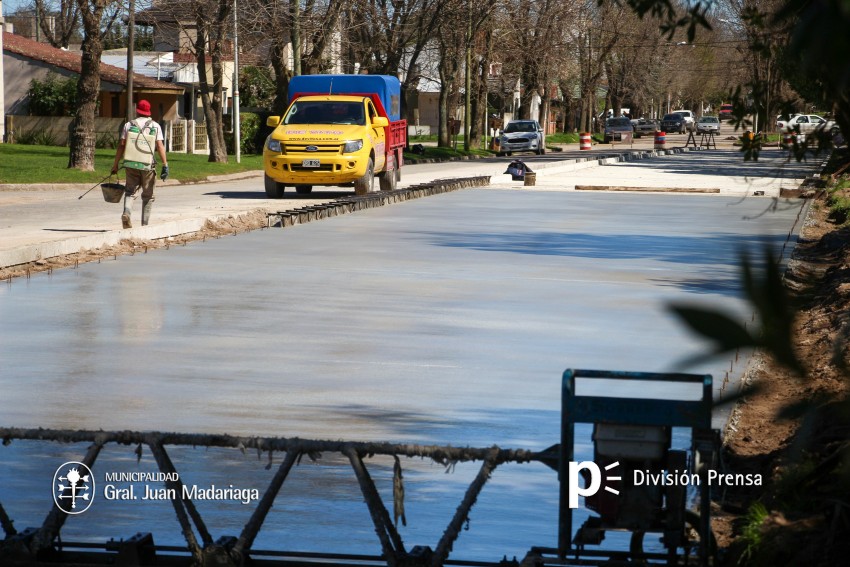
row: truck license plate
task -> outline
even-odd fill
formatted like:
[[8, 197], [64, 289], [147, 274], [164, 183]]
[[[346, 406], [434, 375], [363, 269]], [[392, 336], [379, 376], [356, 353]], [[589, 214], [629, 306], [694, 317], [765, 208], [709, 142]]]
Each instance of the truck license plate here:
[[316, 159], [304, 159], [302, 162], [302, 167], [309, 168], [316, 168], [320, 167], [320, 160]]

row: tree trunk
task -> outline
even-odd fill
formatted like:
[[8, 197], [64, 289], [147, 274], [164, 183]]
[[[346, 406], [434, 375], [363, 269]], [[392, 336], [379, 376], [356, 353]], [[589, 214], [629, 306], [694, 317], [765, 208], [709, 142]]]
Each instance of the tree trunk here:
[[438, 97], [438, 146], [443, 147], [451, 147], [451, 137], [448, 127], [449, 105], [449, 96], [452, 85], [452, 81], [441, 71], [440, 75], [441, 81], [440, 91]]
[[206, 20], [198, 18], [197, 22], [198, 28], [195, 46], [198, 69], [201, 98], [206, 124], [209, 143], [209, 161], [217, 163], [228, 163], [227, 155], [223, 132], [222, 76], [221, 53], [221, 37], [216, 33], [218, 37], [210, 38], [213, 81], [211, 85], [207, 74], [206, 63], [207, 53], [206, 48], [209, 35], [207, 31]]
[[275, 98], [273, 104], [273, 113], [277, 115], [282, 115], [286, 110], [288, 106], [288, 85], [293, 73], [288, 67], [288, 62], [286, 58], [285, 51], [286, 42], [281, 38], [275, 38], [270, 51], [271, 63], [275, 73]]
[[94, 126], [100, 89], [100, 62], [102, 50], [100, 27], [103, 7], [99, 6], [83, 13], [84, 36], [82, 51], [81, 71], [77, 86], [77, 99], [80, 105], [70, 127], [69, 144], [70, 148], [68, 168], [74, 168], [86, 171], [94, 171], [95, 137]]

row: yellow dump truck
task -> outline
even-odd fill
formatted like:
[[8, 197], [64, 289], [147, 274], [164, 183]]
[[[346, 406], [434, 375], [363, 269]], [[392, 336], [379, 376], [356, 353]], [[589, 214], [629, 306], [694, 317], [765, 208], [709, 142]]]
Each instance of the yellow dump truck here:
[[400, 119], [400, 83], [396, 77], [377, 75], [300, 75], [292, 78], [289, 85], [290, 103], [285, 115], [268, 117], [267, 125], [274, 128], [264, 146], [265, 192], [271, 198], [281, 198], [287, 186], [294, 187], [297, 193], [310, 193], [314, 186], [353, 186], [356, 194], [362, 195], [374, 190], [374, 177], [378, 177], [380, 190], [394, 190], [399, 180], [408, 133], [406, 121]]

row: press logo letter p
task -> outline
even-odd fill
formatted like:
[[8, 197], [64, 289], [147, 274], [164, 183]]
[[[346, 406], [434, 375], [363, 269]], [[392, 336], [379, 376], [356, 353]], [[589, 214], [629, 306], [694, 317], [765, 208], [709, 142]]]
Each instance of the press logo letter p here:
[[[601, 485], [601, 472], [598, 466], [594, 462], [588, 461], [578, 462], [570, 461], [568, 471], [569, 503], [569, 508], [573, 509], [578, 508], [578, 497], [581, 496], [585, 497], [594, 495], [599, 489]], [[589, 473], [589, 480], [587, 488], [580, 488], [580, 471], [585, 468]]]

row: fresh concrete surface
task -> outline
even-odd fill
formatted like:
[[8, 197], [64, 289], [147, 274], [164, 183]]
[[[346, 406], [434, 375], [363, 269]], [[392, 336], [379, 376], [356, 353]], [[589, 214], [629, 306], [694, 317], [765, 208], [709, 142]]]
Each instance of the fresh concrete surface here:
[[[134, 229], [122, 230], [120, 222], [121, 204], [105, 203], [98, 187], [80, 200], [88, 186], [75, 185], [64, 188], [0, 188], [0, 268], [112, 244], [126, 238], [155, 239], [196, 231], [207, 220], [215, 220], [259, 209], [278, 211], [319, 203], [352, 194], [350, 189], [317, 187], [311, 195], [297, 195], [290, 189], [283, 200], [266, 199], [261, 172], [207, 183], [186, 185], [167, 183], [158, 187], [150, 227], [140, 227], [141, 202], [134, 207]], [[633, 148], [605, 147], [589, 152], [570, 151], [542, 156], [518, 155], [513, 157], [526, 161], [537, 174], [537, 185], [531, 190], [574, 190], [576, 185], [717, 188], [721, 194], [743, 196], [762, 190], [767, 197], [777, 196], [781, 187], [797, 186], [805, 176], [815, 173], [817, 164], [788, 164], [785, 152], [766, 150], [759, 162], [744, 163], [736, 149], [706, 150], [657, 155], [649, 144], [639, 148], [639, 140]], [[522, 182], [512, 182], [504, 170], [512, 158], [406, 166], [404, 170], [401, 187], [441, 178], [490, 175], [492, 187], [507, 189], [522, 187]], [[630, 154], [627, 162], [617, 157], [597, 161], [596, 156], [613, 151]]]
[[[668, 312], [671, 301], [711, 305], [749, 320], [749, 310], [741, 298], [737, 264], [740, 247], [779, 249], [794, 233], [803, 202], [751, 198], [749, 184], [716, 196], [572, 191], [576, 172], [558, 171], [555, 156], [527, 159], [539, 174], [536, 188], [515, 187], [500, 173], [508, 160], [420, 166], [406, 172], [405, 182], [494, 172], [496, 187], [458, 191], [284, 229], [273, 228], [16, 279], [0, 285], [0, 411], [5, 426], [160, 430], [398, 441], [542, 449], [559, 441], [561, 372], [567, 367], [655, 371], [679, 369], [679, 361], [706, 348]], [[257, 541], [257, 547], [340, 552], [380, 552], [355, 479], [304, 459], [288, 481]], [[484, 490], [452, 557], [493, 561], [525, 553], [532, 545], [552, 546], [557, 528], [557, 475], [542, 465], [500, 466]], [[119, 208], [91, 195], [79, 202], [77, 190], [42, 194], [27, 202], [21, 192], [0, 195], [0, 244], [20, 230], [15, 246], [73, 238], [82, 231], [101, 230], [92, 239], [138, 232], [117, 230]], [[399, 527], [406, 543], [434, 546], [480, 464], [450, 468], [416, 460], [404, 463], [408, 527]], [[161, 189], [151, 230], [167, 231], [177, 223], [264, 207], [296, 206], [350, 192], [332, 189], [307, 199], [265, 200], [260, 178]], [[40, 525], [51, 502], [46, 487], [58, 464], [83, 457], [85, 446], [14, 443], [0, 449], [14, 468], [0, 488], [0, 499], [19, 527]], [[169, 503], [106, 502], [101, 498], [93, 512], [64, 526], [63, 540], [101, 541], [152, 530], [157, 544], [183, 544]], [[267, 456], [201, 449], [169, 450], [184, 476], [263, 490], [281, 459], [266, 471]], [[213, 535], [238, 534], [249, 514], [240, 503], [202, 502]], [[132, 447], [110, 447], [98, 460], [98, 475], [153, 467], [147, 448], [139, 465]], [[728, 370], [735, 378], [745, 367], [726, 358], [685, 366], [682, 370], [712, 373], [719, 389]], [[700, 151], [673, 170], [654, 173], [675, 186], [688, 186], [687, 168], [700, 169]], [[602, 184], [623, 165], [591, 168]], [[369, 461], [376, 478], [391, 487], [391, 471]], [[591, 458], [587, 440], [577, 446], [577, 459]], [[660, 164], [675, 155], [640, 161]]]

